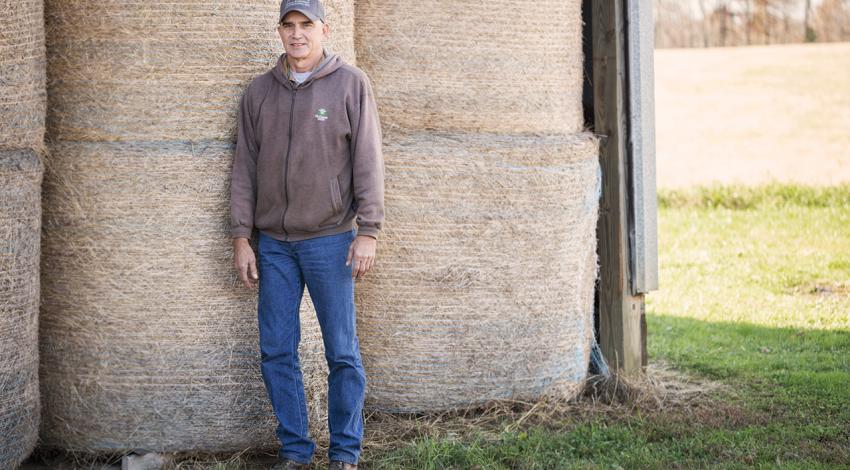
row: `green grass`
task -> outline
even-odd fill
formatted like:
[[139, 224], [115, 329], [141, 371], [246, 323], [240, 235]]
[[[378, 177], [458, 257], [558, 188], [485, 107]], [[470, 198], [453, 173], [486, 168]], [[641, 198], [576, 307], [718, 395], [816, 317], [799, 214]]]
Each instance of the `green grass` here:
[[[821, 438], [833, 430], [811, 426], [790, 432], [780, 424], [741, 427], [736, 429], [715, 429], [656, 419], [634, 419], [624, 424], [612, 424], [601, 421], [577, 425], [567, 431], [555, 432], [540, 428], [504, 434], [495, 439], [472, 438], [463, 440], [447, 439], [424, 439], [382, 458], [369, 468], [465, 469], [469, 468], [494, 469], [660, 468], [680, 468], [723, 467], [727, 468], [774, 467], [809, 469], [835, 468], [845, 462], [846, 450], [821, 445]], [[816, 448], [811, 448], [811, 443], [818, 443]]]
[[658, 193], [658, 204], [660, 209], [713, 209], [717, 208], [736, 209], [757, 209], [798, 207], [803, 208], [838, 208], [850, 206], [850, 184], [821, 187], [780, 184], [771, 184], [756, 187], [743, 186], [718, 185], [694, 188], [690, 190], [665, 190]]
[[[648, 298], [652, 313], [721, 322], [745, 322], [760, 326], [833, 329], [850, 330], [850, 186], [820, 189], [768, 185], [763, 191], [745, 188], [715, 188], [683, 193], [664, 193], [660, 198], [665, 204], [659, 215], [659, 261], [661, 268], [661, 290]], [[685, 201], [679, 206], [668, 201]]]
[[501, 432], [420, 438], [404, 448], [372, 456], [373, 468], [528, 468], [676, 468], [705, 467], [740, 468], [850, 468], [850, 185], [824, 188], [773, 185], [756, 188], [720, 186], [686, 191], [670, 191], [659, 194], [660, 291], [647, 298], [650, 361], [662, 360], [687, 373], [725, 384], [707, 406], [690, 410], [679, 408], [650, 413], [582, 415], [520, 429], [506, 425]]

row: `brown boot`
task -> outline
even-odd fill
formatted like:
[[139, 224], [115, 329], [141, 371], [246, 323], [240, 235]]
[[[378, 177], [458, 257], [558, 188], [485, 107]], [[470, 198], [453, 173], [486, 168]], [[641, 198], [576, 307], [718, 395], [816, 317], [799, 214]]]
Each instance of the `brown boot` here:
[[332, 460], [329, 465], [328, 470], [357, 470], [358, 466], [356, 464], [352, 464], [337, 460]]

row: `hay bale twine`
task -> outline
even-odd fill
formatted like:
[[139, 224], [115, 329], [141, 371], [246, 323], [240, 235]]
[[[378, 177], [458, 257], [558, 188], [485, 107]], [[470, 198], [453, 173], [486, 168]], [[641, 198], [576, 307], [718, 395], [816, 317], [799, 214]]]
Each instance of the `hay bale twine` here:
[[[276, 449], [275, 420], [261, 375], [257, 324], [256, 295], [240, 285], [233, 270], [229, 212], [229, 179], [233, 148], [228, 142], [194, 142], [55, 143], [44, 182], [43, 291], [41, 325], [41, 375], [44, 412], [41, 436], [45, 447], [92, 452], [141, 448], [160, 451], [199, 451], [226, 452], [260, 448]], [[302, 346], [305, 381], [311, 396], [314, 435], [322, 435], [325, 424], [325, 370], [318, 321], [305, 298]]]
[[[48, 0], [46, 11], [51, 106], [48, 115], [48, 127], [52, 137], [64, 140], [91, 141], [206, 139], [235, 140], [236, 112], [239, 97], [251, 79], [273, 66], [283, 49], [275, 29], [280, 0], [158, 0], [147, 2], [117, 2], [113, 0]], [[338, 19], [339, 26], [329, 47], [353, 62], [353, 0], [331, 0], [326, 2], [330, 22]]]
[[435, 410], [479, 404], [494, 398], [534, 399], [546, 395], [573, 396], [586, 377], [592, 331], [593, 287], [596, 276], [595, 234], [600, 183], [596, 139], [592, 134], [545, 137], [419, 133], [401, 136], [385, 144], [387, 222], [377, 264], [357, 290], [359, 338], [369, 384], [366, 404], [375, 409], [404, 412]]
[[459, 2], [452, 0], [358, 0], [356, 4], [356, 22], [355, 41], [359, 66], [367, 72], [375, 84], [376, 95], [385, 127], [420, 130], [520, 133], [572, 133], [583, 129], [582, 82], [581, 0]]
[[0, 149], [40, 148], [44, 137], [46, 97], [45, 84], [45, 44], [42, 0], [16, 0], [0, 2]]
[[0, 151], [0, 300], [0, 362], [0, 468], [14, 468], [30, 454], [37, 442], [40, 414], [38, 364], [39, 261], [40, 251], [42, 164], [35, 152], [28, 150]]

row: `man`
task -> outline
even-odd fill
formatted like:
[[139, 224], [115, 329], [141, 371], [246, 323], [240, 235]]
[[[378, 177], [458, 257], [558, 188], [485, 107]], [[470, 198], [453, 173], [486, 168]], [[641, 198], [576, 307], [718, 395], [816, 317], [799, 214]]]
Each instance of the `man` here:
[[[363, 277], [372, 267], [384, 216], [384, 176], [379, 119], [370, 84], [364, 73], [322, 47], [330, 33], [320, 0], [284, 0], [281, 5], [278, 29], [285, 51], [274, 68], [253, 80], [242, 97], [239, 109], [237, 147], [232, 170], [231, 205], [234, 264], [245, 287], [259, 287], [258, 312], [262, 377], [279, 423], [275, 433], [282, 444], [275, 469], [308, 468], [316, 445], [308, 438], [307, 411], [297, 349], [300, 338], [299, 309], [305, 284], [309, 290], [321, 328], [328, 368], [329, 458], [333, 469], [357, 469], [363, 432], [362, 409], [366, 383], [355, 327], [354, 281]], [[258, 228], [256, 260], [249, 241], [254, 227]]]

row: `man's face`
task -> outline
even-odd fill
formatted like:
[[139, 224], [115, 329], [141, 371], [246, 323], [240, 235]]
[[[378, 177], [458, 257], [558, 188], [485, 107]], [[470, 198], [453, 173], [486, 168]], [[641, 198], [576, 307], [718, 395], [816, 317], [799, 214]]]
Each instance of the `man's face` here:
[[330, 29], [327, 24], [320, 21], [314, 22], [300, 12], [292, 11], [285, 16], [277, 29], [287, 55], [294, 59], [303, 59], [321, 57], [323, 41], [327, 39]]

